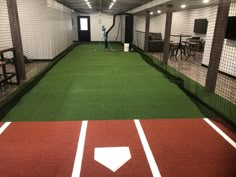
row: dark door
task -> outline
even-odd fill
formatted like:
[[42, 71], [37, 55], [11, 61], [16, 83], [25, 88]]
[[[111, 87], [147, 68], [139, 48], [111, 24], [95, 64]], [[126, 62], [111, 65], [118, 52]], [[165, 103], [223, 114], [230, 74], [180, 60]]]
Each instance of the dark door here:
[[127, 15], [125, 19], [125, 43], [129, 43], [130, 45], [130, 49], [132, 48], [133, 34], [133, 22], [134, 24], [133, 20], [133, 16], [129, 15]]
[[84, 42], [89, 42], [91, 41], [90, 28], [90, 17], [88, 16], [78, 16], [78, 29], [79, 41]]

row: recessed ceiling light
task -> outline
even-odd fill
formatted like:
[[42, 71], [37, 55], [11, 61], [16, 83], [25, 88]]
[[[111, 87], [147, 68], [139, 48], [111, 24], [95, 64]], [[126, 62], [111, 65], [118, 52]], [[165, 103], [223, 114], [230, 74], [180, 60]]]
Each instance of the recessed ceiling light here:
[[114, 4], [112, 1], [111, 5], [113, 6]]
[[157, 13], [160, 14], [161, 12], [161, 10], [157, 10]]
[[155, 13], [151, 12], [150, 11], [150, 15], [153, 15]]
[[183, 4], [179, 7], [184, 8], [186, 8], [186, 6], [187, 5]]
[[113, 0], [113, 2], [116, 2], [118, 0]]
[[88, 2], [88, 0], [85, 0], [85, 2]]
[[209, 0], [203, 0], [203, 3], [209, 3]]

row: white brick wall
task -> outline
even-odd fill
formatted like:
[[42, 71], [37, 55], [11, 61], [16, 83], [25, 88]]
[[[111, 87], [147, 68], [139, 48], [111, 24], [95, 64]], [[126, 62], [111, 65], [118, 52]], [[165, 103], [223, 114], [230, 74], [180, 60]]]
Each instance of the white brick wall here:
[[213, 37], [215, 25], [216, 20], [217, 10], [218, 7], [216, 6], [209, 8], [210, 15], [208, 19], [208, 25], [207, 36], [205, 40], [205, 46], [203, 58], [202, 64], [207, 65], [208, 67], [210, 56], [211, 48], [213, 40]]
[[[193, 36], [199, 36], [205, 40], [205, 48], [202, 63], [208, 66], [209, 62], [210, 55], [215, 25], [218, 6], [214, 6], [204, 7], [204, 8], [188, 10], [173, 13], [172, 29], [171, 34], [189, 34]], [[222, 53], [220, 66], [219, 70], [234, 76], [236, 76], [236, 41], [225, 39], [224, 45]], [[161, 32], [164, 38], [165, 26], [165, 15], [151, 17], [150, 32]], [[193, 31], [194, 23], [194, 19], [205, 18], [208, 20], [208, 27], [207, 34], [195, 34]], [[136, 18], [135, 29], [141, 31], [145, 32], [145, 16], [135, 16], [135, 20]], [[144, 35], [140, 34], [141, 33], [136, 33], [134, 37], [135, 39], [134, 44], [143, 47], [144, 45]], [[229, 16], [236, 16], [236, 2], [231, 4], [230, 12]], [[171, 40], [178, 42], [179, 38], [175, 37], [171, 37]]]
[[[204, 39], [206, 38], [206, 35], [204, 34], [197, 34], [193, 32], [194, 30], [194, 23], [195, 19], [208, 19], [208, 22], [211, 15], [211, 7], [206, 7], [202, 8], [189, 10], [173, 13], [172, 25], [172, 29], [171, 34], [186, 34], [200, 37]], [[179, 40], [173, 37], [170, 40], [177, 41]]]
[[[231, 75], [236, 76], [236, 42], [235, 40], [231, 40], [225, 39], [221, 57], [220, 67], [219, 70]], [[208, 66], [209, 65], [210, 53], [211, 45], [212, 47], [213, 34], [215, 26], [217, 11], [217, 7], [213, 7], [212, 9], [211, 7], [211, 15], [209, 19], [210, 24], [209, 24], [207, 36], [206, 41], [205, 51], [204, 54], [203, 61], [202, 63]], [[230, 9], [229, 17], [230, 16], [236, 16], [236, 3], [232, 3]]]

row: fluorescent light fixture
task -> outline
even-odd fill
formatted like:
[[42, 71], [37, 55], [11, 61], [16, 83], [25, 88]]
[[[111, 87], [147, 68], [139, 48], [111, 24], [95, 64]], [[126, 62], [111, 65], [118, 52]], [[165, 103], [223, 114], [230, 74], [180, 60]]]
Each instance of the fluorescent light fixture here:
[[162, 11], [161, 10], [157, 10], [157, 12], [159, 15]]
[[183, 4], [179, 7], [184, 8], [186, 8], [186, 6], [187, 5]]
[[112, 9], [113, 5], [115, 4], [116, 0], [112, 0], [113, 2], [112, 1], [109, 7], [109, 9]]
[[155, 13], [151, 12], [150, 11], [150, 15], [153, 15]]
[[209, 0], [203, 0], [203, 3], [209, 3]]
[[85, 0], [86, 3], [91, 10], [92, 8], [90, 2], [87, 0]]

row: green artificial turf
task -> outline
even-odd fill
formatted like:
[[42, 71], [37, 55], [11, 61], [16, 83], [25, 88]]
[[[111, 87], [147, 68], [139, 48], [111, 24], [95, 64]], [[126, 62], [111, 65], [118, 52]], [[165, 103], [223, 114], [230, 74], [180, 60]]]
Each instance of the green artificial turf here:
[[156, 118], [188, 118], [203, 117], [201, 113], [191, 100], [174, 84], [168, 81], [162, 74], [158, 72], [152, 67], [145, 63], [139, 54], [134, 52], [126, 53], [117, 51], [111, 52], [106, 52], [101, 49], [94, 51], [97, 45], [91, 44], [80, 45], [67, 55], [56, 65], [48, 73], [39, 83], [39, 84], [23, 97], [20, 101], [3, 119], [5, 121], [27, 121], [50, 120], [63, 120], [106, 119]]

